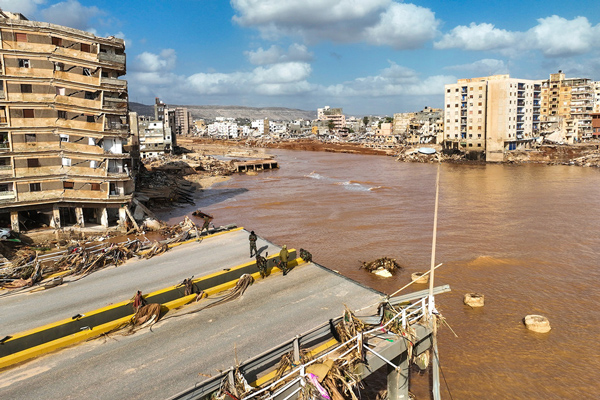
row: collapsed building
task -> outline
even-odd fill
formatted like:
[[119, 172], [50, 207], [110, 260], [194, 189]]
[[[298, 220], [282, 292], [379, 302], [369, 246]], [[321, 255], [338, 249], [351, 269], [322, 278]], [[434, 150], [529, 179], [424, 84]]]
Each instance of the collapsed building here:
[[123, 206], [130, 202], [134, 189], [132, 160], [127, 150], [129, 138], [127, 82], [118, 78], [126, 73], [126, 59], [124, 41], [116, 37], [101, 38], [87, 32], [43, 22], [30, 21], [22, 15], [0, 10], [0, 62], [2, 70], [0, 87], [0, 226], [10, 226], [15, 232], [46, 224], [56, 228], [71, 225], [99, 224], [106, 227], [126, 218], [126, 211]]

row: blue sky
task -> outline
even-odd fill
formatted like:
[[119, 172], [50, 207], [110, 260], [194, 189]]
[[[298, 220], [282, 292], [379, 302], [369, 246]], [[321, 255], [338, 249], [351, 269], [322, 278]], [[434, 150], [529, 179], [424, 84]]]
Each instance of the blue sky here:
[[126, 40], [127, 62], [130, 100], [150, 105], [157, 96], [168, 104], [276, 106], [314, 110], [321, 106], [342, 107], [348, 115], [390, 115], [396, 112], [416, 111], [426, 106], [441, 107], [443, 103], [443, 86], [458, 79], [501, 73], [524, 79], [544, 79], [561, 68], [569, 77], [587, 77], [600, 81], [600, 5], [596, 0], [571, 2], [548, 0], [461, 1], [335, 0], [106, 0], [100, 1], [0, 0], [0, 8], [25, 14], [29, 19], [51, 22], [93, 32], [100, 36], [118, 35]]

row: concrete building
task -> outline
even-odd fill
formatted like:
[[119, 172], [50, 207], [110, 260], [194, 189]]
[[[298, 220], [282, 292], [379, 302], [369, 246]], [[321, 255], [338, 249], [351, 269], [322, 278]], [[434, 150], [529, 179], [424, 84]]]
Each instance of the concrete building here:
[[251, 122], [251, 128], [255, 133], [256, 136], [269, 136], [270, 130], [270, 125], [269, 121], [266, 117], [265, 119], [261, 119], [255, 120]]
[[323, 108], [318, 108], [317, 111], [318, 116], [318, 120], [325, 121], [331, 121], [333, 124], [333, 130], [336, 131], [342, 129], [346, 127], [346, 123], [345, 116], [342, 108], [330, 108], [328, 105]]
[[575, 141], [588, 140], [592, 138], [592, 121], [591, 114], [594, 110], [596, 83], [587, 78], [566, 78], [562, 71], [551, 75], [549, 79], [543, 82], [542, 93], [542, 112], [547, 134], [559, 130], [564, 137], [566, 142], [571, 143]]
[[140, 118], [139, 121], [139, 141], [140, 145], [139, 148], [141, 159], [145, 158], [172, 153], [172, 140], [173, 136], [170, 128], [165, 126], [165, 122], [158, 120], [151, 120]]
[[129, 135], [127, 82], [118, 78], [126, 73], [126, 61], [124, 41], [116, 37], [101, 38], [87, 32], [47, 23], [30, 21], [21, 15], [0, 11], [0, 61], [2, 76], [0, 85], [0, 224], [6, 225], [8, 219], [13, 230], [18, 231], [45, 225], [56, 227], [71, 225], [101, 224], [106, 226], [126, 217], [122, 206], [130, 201], [134, 187], [130, 155], [123, 151]]
[[411, 132], [410, 126], [414, 119], [416, 113], [398, 113], [394, 114], [393, 119], [393, 135], [400, 137], [401, 136], [405, 136], [410, 134]]
[[507, 75], [496, 75], [482, 78], [461, 79], [455, 84], [445, 85], [444, 132], [443, 147], [447, 149], [459, 149], [465, 151], [473, 158], [483, 158], [487, 161], [503, 161], [504, 152], [529, 146], [540, 133], [540, 105], [541, 81], [527, 80], [512, 78]]

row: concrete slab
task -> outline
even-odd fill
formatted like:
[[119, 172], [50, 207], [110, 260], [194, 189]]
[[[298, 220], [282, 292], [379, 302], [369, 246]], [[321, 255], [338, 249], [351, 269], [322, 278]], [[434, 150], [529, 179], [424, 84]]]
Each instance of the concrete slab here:
[[49, 398], [71, 398], [92, 397], [98, 399], [126, 398], [131, 399], [163, 399], [190, 387], [223, 369], [252, 357], [290, 338], [341, 314], [345, 304], [353, 310], [378, 302], [381, 294], [357, 284], [315, 264], [310, 263], [296, 268], [286, 276], [276, 274], [254, 283], [240, 299], [196, 313], [165, 318], [153, 327], [129, 336], [114, 334], [107, 338], [90, 342], [33, 360], [23, 365], [0, 373], [0, 391], [3, 397], [14, 399]]
[[[213, 273], [245, 263], [250, 261], [249, 250], [248, 232], [244, 230], [230, 232], [173, 248], [164, 254], [148, 260], [132, 259], [118, 267], [111, 267], [94, 273], [80, 280], [39, 292], [11, 295], [0, 297], [0, 306], [2, 313], [0, 324], [0, 337], [24, 331], [100, 308], [129, 299], [139, 290], [146, 294], [176, 284], [193, 275], [197, 277]], [[257, 247], [263, 256], [266, 252], [274, 254], [280, 251], [279, 247], [259, 237]]]

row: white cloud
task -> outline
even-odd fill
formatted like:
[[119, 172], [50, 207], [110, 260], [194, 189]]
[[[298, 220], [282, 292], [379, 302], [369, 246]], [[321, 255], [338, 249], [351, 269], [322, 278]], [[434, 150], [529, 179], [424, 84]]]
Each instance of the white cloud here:
[[272, 96], [293, 95], [310, 91], [313, 87], [307, 80], [310, 76], [312, 69], [309, 63], [296, 61], [292, 62], [279, 62], [269, 65], [259, 66], [249, 71], [239, 71], [231, 73], [197, 73], [189, 76], [179, 75], [172, 72], [176, 65], [177, 56], [174, 50], [166, 49], [157, 54], [145, 52], [136, 57], [137, 62], [133, 72], [127, 78], [132, 82], [129, 87], [142, 94], [162, 93], [161, 96], [173, 99], [178, 98], [192, 98], [198, 96], [238, 95], [243, 94]]
[[345, 43], [362, 42], [378, 45], [388, 45], [398, 49], [409, 49], [421, 47], [425, 42], [432, 39], [437, 33], [438, 22], [431, 10], [411, 4], [400, 3], [390, 0], [286, 0], [232, 0], [231, 3], [237, 14], [232, 19], [241, 26], [258, 28], [264, 38], [273, 39], [287, 36], [300, 37], [310, 43], [329, 41]]
[[326, 94], [334, 96], [353, 96], [370, 97], [375, 98], [381, 96], [420, 96], [441, 95], [444, 89], [444, 85], [456, 81], [455, 76], [447, 76], [441, 75], [433, 76], [422, 79], [416, 71], [396, 64], [392, 62], [389, 67], [382, 70], [379, 75], [356, 78], [355, 80], [346, 82], [342, 84], [328, 86], [323, 89]]
[[23, 14], [27, 18], [31, 19], [36, 12], [38, 5], [44, 4], [46, 0], [0, 0], [0, 9], [10, 12]]
[[143, 72], [164, 72], [175, 69], [177, 57], [174, 49], [163, 49], [160, 54], [156, 54], [148, 52], [143, 52], [136, 57], [136, 62], [134, 65], [133, 70]]
[[468, 26], [458, 26], [443, 36], [441, 40], [433, 44], [435, 49], [448, 49], [455, 48], [473, 51], [499, 51], [506, 54], [535, 50], [540, 52], [547, 57], [568, 57], [587, 53], [600, 46], [600, 24], [593, 26], [586, 17], [576, 17], [570, 20], [554, 15], [549, 17], [538, 19], [538, 24], [525, 32], [514, 31], [513, 32], [497, 28], [493, 25], [486, 23], [478, 24], [472, 23]]
[[365, 38], [367, 42], [378, 45], [388, 45], [397, 49], [412, 49], [422, 47], [424, 43], [434, 38], [437, 33], [437, 29], [439, 22], [435, 19], [435, 15], [431, 10], [411, 4], [404, 4], [392, 3], [388, 9], [381, 16], [381, 18], [376, 25], [365, 29]]
[[57, 3], [41, 11], [41, 13], [43, 20], [52, 23], [77, 29], [90, 31], [90, 19], [105, 14], [98, 7], [94, 6], [87, 7], [83, 5], [76, 0], [69, 0]]
[[288, 47], [287, 54], [280, 46], [272, 45], [269, 49], [265, 50], [261, 47], [255, 51], [248, 51], [244, 53], [252, 64], [257, 65], [261, 65], [299, 61], [303, 61], [307, 62], [312, 61], [313, 56], [308, 50], [306, 46], [298, 44], [293, 44]]
[[450, 70], [454, 70], [467, 72], [473, 75], [484, 76], [494, 75], [499, 74], [508, 74], [508, 65], [504, 61], [496, 59], [482, 59], [469, 64], [456, 65], [445, 67], [445, 69]]
[[470, 26], [457, 26], [449, 33], [444, 35], [442, 39], [434, 44], [434, 48], [439, 49], [460, 48], [466, 50], [476, 50], [474, 51], [503, 49], [515, 45], [517, 38], [517, 34], [512, 32], [497, 28], [492, 24], [485, 23], [479, 24], [471, 23]]
[[588, 52], [592, 47], [598, 47], [600, 31], [600, 24], [593, 27], [586, 17], [577, 17], [572, 20], [568, 20], [556, 15], [550, 17], [538, 19], [538, 25], [528, 31], [532, 39], [532, 45], [539, 49], [546, 57], [563, 57], [581, 54]]

